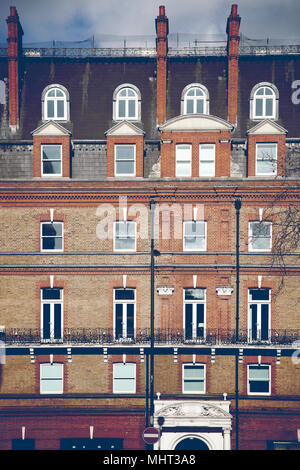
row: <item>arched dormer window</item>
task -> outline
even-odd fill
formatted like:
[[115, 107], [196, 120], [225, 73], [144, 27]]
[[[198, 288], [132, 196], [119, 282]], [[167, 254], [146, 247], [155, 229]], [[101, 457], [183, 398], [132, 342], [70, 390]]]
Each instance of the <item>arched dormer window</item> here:
[[182, 93], [181, 102], [181, 114], [209, 114], [209, 94], [207, 88], [199, 84], [195, 83], [189, 85], [185, 87]]
[[252, 89], [250, 97], [250, 119], [255, 120], [271, 119], [278, 120], [278, 112], [279, 96], [278, 89], [271, 83], [264, 82], [259, 84], [258, 84]]
[[113, 120], [130, 120], [137, 121], [141, 120], [141, 96], [138, 88], [133, 85], [129, 84], [123, 84], [118, 87], [115, 91], [113, 97]]
[[69, 94], [66, 88], [61, 85], [54, 84], [46, 87], [42, 94], [42, 112], [43, 120], [68, 121], [69, 119]]

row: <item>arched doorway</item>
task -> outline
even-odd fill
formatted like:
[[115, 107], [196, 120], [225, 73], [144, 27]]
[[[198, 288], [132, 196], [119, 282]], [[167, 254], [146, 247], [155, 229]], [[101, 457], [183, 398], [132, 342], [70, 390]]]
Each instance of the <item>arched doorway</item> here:
[[176, 446], [174, 450], [209, 450], [209, 448], [206, 443], [202, 440], [198, 438], [194, 437], [189, 437], [180, 441]]

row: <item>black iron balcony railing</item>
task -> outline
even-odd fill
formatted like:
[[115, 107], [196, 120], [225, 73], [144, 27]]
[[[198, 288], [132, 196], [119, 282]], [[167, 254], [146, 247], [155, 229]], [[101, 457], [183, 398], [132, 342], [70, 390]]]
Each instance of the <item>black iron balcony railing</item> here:
[[[4, 342], [8, 345], [36, 344], [40, 345], [55, 344], [61, 345], [80, 344], [93, 345], [91, 344], [110, 345], [150, 344], [150, 328], [136, 329], [131, 337], [115, 337], [114, 330], [110, 328], [64, 328], [60, 337], [43, 338], [40, 329], [22, 328], [11, 328], [0, 332], [0, 341]], [[300, 340], [300, 330], [282, 329], [271, 329], [263, 338], [250, 330], [240, 330], [237, 340], [235, 329], [226, 329], [220, 328], [206, 329], [205, 334], [197, 337], [188, 335], [184, 329], [169, 328], [171, 329], [154, 329], [154, 343], [158, 345], [231, 345], [235, 344], [260, 345], [291, 345], [295, 342]]]

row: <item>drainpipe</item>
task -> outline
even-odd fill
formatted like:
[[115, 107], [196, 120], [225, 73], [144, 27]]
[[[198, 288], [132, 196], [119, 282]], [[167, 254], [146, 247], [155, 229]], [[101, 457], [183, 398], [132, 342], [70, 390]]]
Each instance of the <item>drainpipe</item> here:
[[153, 426], [154, 424], [154, 221], [155, 205], [155, 201], [152, 197], [150, 200], [151, 224], [151, 271], [150, 296], [151, 294], [150, 301], [150, 425]]
[[236, 415], [236, 430], [235, 428], [236, 436], [236, 450], [239, 450], [239, 356], [238, 352], [239, 332], [239, 285], [240, 281], [239, 276], [239, 228], [240, 220], [241, 198], [237, 197], [234, 202], [236, 211], [236, 344], [235, 367], [235, 397], [236, 409], [235, 407]]

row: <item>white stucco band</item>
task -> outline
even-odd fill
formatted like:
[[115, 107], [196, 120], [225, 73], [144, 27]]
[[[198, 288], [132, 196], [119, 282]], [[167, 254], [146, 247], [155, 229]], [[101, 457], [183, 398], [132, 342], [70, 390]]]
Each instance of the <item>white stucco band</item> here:
[[[230, 402], [225, 400], [221, 401], [191, 400], [156, 400], [154, 404], [155, 415], [154, 416], [154, 426], [158, 428], [158, 417], [162, 416], [164, 420], [160, 442], [160, 450], [174, 450], [180, 441], [187, 438], [199, 438], [207, 445], [210, 450], [230, 450], [231, 446], [230, 440], [230, 436], [232, 417], [229, 412]], [[159, 447], [158, 442], [153, 448], [157, 450]], [[184, 431], [180, 430], [184, 427]]]

